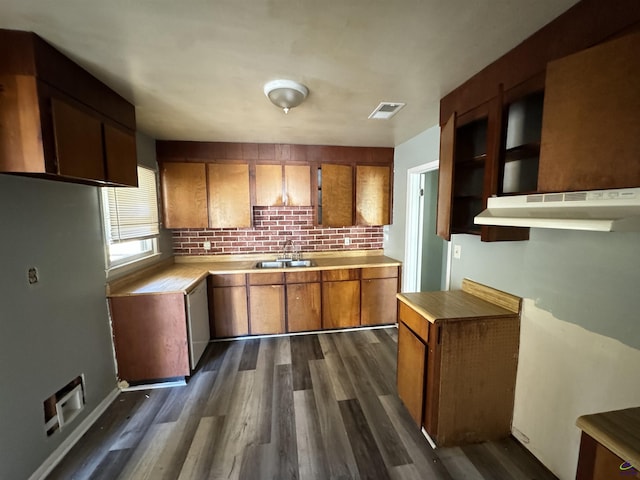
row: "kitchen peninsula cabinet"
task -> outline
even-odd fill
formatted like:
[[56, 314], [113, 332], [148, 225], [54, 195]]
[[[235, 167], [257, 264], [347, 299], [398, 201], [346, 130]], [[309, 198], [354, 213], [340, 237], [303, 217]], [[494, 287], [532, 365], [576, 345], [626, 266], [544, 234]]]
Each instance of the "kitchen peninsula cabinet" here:
[[322, 329], [332, 329], [360, 326], [360, 269], [339, 269], [337, 270], [326, 270], [322, 272]]
[[287, 332], [296, 332], [320, 330], [322, 327], [321, 304], [321, 271], [308, 271], [304, 272], [285, 272], [286, 282], [287, 324]]
[[253, 335], [278, 334], [285, 333], [285, 298], [284, 273], [280, 272], [267, 273], [252, 273], [248, 274], [249, 286], [249, 332]]
[[248, 335], [249, 331], [246, 278], [244, 274], [216, 274], [210, 276], [208, 284], [209, 292], [210, 328], [213, 338], [222, 338]]
[[2, 104], [0, 115], [0, 172], [30, 175], [50, 179], [104, 186], [137, 186], [137, 170], [135, 132], [135, 111], [133, 106], [33, 33], [7, 30], [0, 30], [0, 42], [4, 48], [0, 49], [0, 97]]
[[307, 206], [311, 205], [311, 168], [307, 165], [283, 165], [257, 164], [255, 168], [256, 185], [255, 189], [256, 193], [256, 199], [255, 204], [259, 206]]
[[163, 202], [164, 226], [171, 229], [180, 228], [206, 228], [208, 224], [206, 169], [205, 163], [165, 162], [160, 165], [160, 174]]
[[423, 427], [438, 446], [451, 446], [502, 438], [510, 434], [513, 409], [519, 338], [519, 321], [520, 299], [510, 295], [465, 279], [461, 291], [407, 293], [398, 295], [399, 328], [397, 384], [399, 395], [419, 427]]

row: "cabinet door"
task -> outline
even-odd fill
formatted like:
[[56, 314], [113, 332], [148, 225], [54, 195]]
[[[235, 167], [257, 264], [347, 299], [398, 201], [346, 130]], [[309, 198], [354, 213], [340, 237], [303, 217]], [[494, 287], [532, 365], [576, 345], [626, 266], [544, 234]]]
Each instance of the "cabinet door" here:
[[209, 227], [214, 228], [242, 228], [251, 226], [251, 209], [250, 202], [249, 169], [248, 164], [208, 164]]
[[640, 76], [640, 33], [635, 33], [594, 47], [548, 64], [545, 92], [538, 185], [538, 191], [547, 192], [634, 187], [640, 186], [640, 96], [638, 90], [638, 80]]
[[201, 163], [188, 163], [166, 162], [161, 164], [160, 173], [162, 188], [162, 197], [165, 228], [204, 228], [208, 227], [207, 204], [207, 194], [205, 164]]
[[283, 169], [282, 165], [256, 165], [256, 205], [261, 206], [279, 206], [283, 205]]
[[251, 285], [249, 292], [250, 318], [250, 334], [278, 334], [285, 333], [285, 300], [284, 285]]
[[245, 286], [235, 286], [231, 287], [212, 287], [210, 297], [212, 301], [210, 305], [210, 328], [216, 338], [232, 337], [245, 335], [249, 334], [248, 323], [247, 294]]
[[321, 284], [317, 282], [311, 283], [291, 284], [287, 285], [287, 310], [288, 332], [296, 332], [317, 330], [321, 330]]
[[58, 166], [58, 173], [63, 176], [100, 181], [106, 180], [106, 175], [103, 152], [102, 129], [102, 124], [101, 120], [57, 98], [51, 98], [56, 154]]
[[402, 321], [398, 326], [398, 348], [397, 371], [397, 384], [398, 394], [417, 425], [422, 426], [425, 386], [426, 346], [411, 331]]
[[361, 325], [390, 324], [397, 323], [397, 302], [396, 297], [398, 282], [397, 278], [383, 278], [381, 279], [363, 279], [361, 287], [362, 296], [361, 311]]
[[109, 183], [138, 187], [137, 170], [136, 139], [134, 133], [126, 131], [115, 126], [103, 123], [106, 169], [106, 178]]
[[118, 377], [128, 381], [138, 381], [190, 375], [187, 336], [186, 314], [183, 294], [163, 294], [161, 295], [139, 295], [123, 297], [114, 297], [109, 300], [112, 320], [115, 352], [118, 366]]
[[384, 166], [356, 166], [356, 225], [387, 225], [390, 223], [391, 175], [391, 171], [390, 167]]
[[321, 168], [322, 210], [322, 216], [321, 221], [323, 226], [328, 227], [337, 227], [353, 225], [353, 168], [349, 165], [343, 165], [323, 164]]
[[441, 128], [438, 191], [437, 218], [437, 235], [448, 241], [451, 239], [451, 227], [454, 173], [455, 143], [456, 117], [454, 113]]
[[307, 165], [285, 165], [284, 169], [285, 175], [285, 205], [292, 206], [311, 206], [311, 186], [310, 167]]
[[355, 327], [360, 325], [360, 280], [351, 280], [349, 281], [324, 282], [322, 286], [322, 327], [325, 329]]
[[33, 76], [21, 75], [4, 75], [0, 76], [0, 172], [14, 172], [45, 173], [44, 155], [42, 141], [40, 114], [36, 81]]

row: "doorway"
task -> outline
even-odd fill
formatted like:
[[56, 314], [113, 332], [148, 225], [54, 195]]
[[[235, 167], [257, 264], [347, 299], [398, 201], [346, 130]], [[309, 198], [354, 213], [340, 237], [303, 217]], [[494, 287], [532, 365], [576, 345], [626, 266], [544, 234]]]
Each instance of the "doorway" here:
[[[449, 244], [436, 235], [436, 221], [438, 178], [438, 168], [439, 162], [435, 161], [408, 170], [407, 185], [407, 217], [405, 239], [404, 280], [403, 278], [404, 291], [411, 292], [448, 289], [448, 270]], [[447, 272], [443, 283], [443, 271]]]

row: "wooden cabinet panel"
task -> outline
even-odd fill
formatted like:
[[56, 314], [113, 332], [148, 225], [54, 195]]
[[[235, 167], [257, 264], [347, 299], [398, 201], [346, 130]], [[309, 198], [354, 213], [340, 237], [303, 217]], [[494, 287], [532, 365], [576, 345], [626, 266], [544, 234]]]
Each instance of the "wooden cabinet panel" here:
[[357, 279], [352, 281], [324, 282], [322, 286], [322, 328], [327, 329], [354, 327], [360, 325], [360, 283]]
[[264, 165], [260, 164], [256, 166], [256, 205], [263, 206], [279, 206], [283, 205], [283, 169], [282, 165]]
[[102, 130], [101, 120], [54, 97], [51, 101], [58, 173], [63, 176], [101, 181], [106, 179], [106, 174], [103, 153]]
[[247, 294], [246, 286], [221, 287], [213, 287], [211, 284], [209, 297], [210, 299], [210, 329], [212, 333], [212, 337], [219, 338], [239, 336], [247, 335], [249, 333], [248, 322]]
[[398, 394], [417, 425], [421, 426], [423, 422], [423, 412], [425, 389], [425, 379], [427, 355], [425, 344], [420, 341], [402, 322], [399, 322], [398, 329], [397, 386]]
[[121, 297], [114, 297], [109, 299], [112, 320], [114, 341], [119, 377], [130, 382], [181, 376], [186, 376], [190, 374], [184, 294], [162, 294], [160, 295], [140, 295]]
[[251, 226], [251, 213], [249, 183], [249, 168], [247, 164], [208, 164], [208, 185], [209, 227], [214, 228], [230, 228], [235, 227], [242, 228]]
[[266, 273], [248, 273], [248, 280], [250, 285], [261, 285], [284, 284], [284, 272], [268, 272]]
[[321, 272], [316, 270], [317, 271], [309, 271], [285, 272], [286, 284], [297, 283], [320, 282], [321, 278]]
[[106, 169], [106, 178], [108, 182], [121, 185], [134, 186], [138, 186], [137, 171], [137, 162], [136, 139], [135, 134], [104, 122], [103, 127]]
[[209, 280], [212, 286], [216, 287], [235, 286], [244, 286], [246, 283], [246, 278], [245, 274], [214, 274], [209, 276]]
[[307, 206], [311, 205], [311, 170], [309, 165], [284, 165], [285, 185], [285, 205], [292, 206]]
[[188, 163], [166, 162], [161, 164], [160, 171], [160, 176], [162, 187], [162, 195], [164, 218], [165, 228], [204, 228], [208, 227], [207, 202], [207, 194], [205, 164], [201, 163]]
[[612, 452], [586, 433], [582, 432], [581, 437], [579, 457], [576, 476], [576, 480], [608, 480], [616, 478], [640, 479], [640, 470], [632, 465]]
[[361, 269], [361, 278], [364, 279], [383, 278], [387, 278], [398, 277], [398, 267], [394, 266], [387, 267], [369, 267]]
[[455, 113], [453, 113], [446, 123], [441, 127], [440, 144], [439, 174], [438, 183], [437, 224], [437, 235], [448, 241], [451, 239], [451, 227], [454, 173], [455, 143], [456, 121]]
[[40, 138], [41, 134], [40, 111], [38, 107], [38, 95], [35, 77], [24, 75], [11, 75], [1, 74], [0, 79], [0, 171], [8, 172], [45, 173], [43, 145]]
[[364, 166], [358, 165], [356, 168], [356, 225], [387, 225], [391, 223], [390, 218], [391, 190], [391, 171], [390, 167], [384, 166]]
[[397, 278], [384, 278], [380, 279], [363, 279], [361, 286], [361, 325], [394, 324], [397, 320], [397, 305], [396, 296], [398, 284]]
[[250, 323], [250, 334], [278, 334], [285, 333], [285, 291], [283, 285], [251, 285], [249, 289]]
[[402, 302], [398, 302], [399, 320], [404, 323], [417, 335], [426, 343], [429, 341], [429, 321]]
[[337, 227], [353, 225], [353, 168], [349, 165], [345, 165], [323, 164], [321, 168], [322, 210], [322, 225], [326, 227]]
[[323, 282], [335, 281], [356, 280], [360, 278], [360, 269], [350, 268], [352, 269], [342, 269], [322, 270], [322, 278]]
[[640, 76], [640, 33], [635, 33], [600, 45], [550, 63], [547, 67], [538, 186], [538, 191], [547, 192], [634, 187], [640, 186], [640, 96], [638, 92], [638, 80]]
[[287, 285], [287, 332], [296, 332], [317, 330], [321, 330], [321, 284], [317, 282], [311, 283], [300, 283]]

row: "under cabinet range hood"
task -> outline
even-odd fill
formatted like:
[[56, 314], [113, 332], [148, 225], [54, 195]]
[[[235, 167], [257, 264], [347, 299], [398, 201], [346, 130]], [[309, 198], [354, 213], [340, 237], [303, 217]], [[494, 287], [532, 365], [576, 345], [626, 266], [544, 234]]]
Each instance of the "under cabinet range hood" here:
[[585, 191], [575, 192], [519, 195], [513, 196], [492, 197], [488, 199], [487, 209], [475, 217], [475, 223], [481, 225], [548, 228], [593, 231], [619, 231], [623, 232], [640, 231], [640, 188], [628, 188], [626, 189]]

